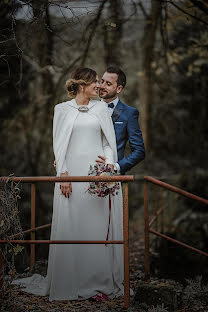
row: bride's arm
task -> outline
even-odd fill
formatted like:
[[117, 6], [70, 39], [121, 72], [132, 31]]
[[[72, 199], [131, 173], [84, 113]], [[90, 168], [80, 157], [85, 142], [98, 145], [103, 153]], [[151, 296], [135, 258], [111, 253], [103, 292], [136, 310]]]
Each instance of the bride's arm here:
[[[58, 152], [60, 149], [60, 145], [63, 144], [63, 140], [59, 140], [62, 136], [62, 126], [64, 123], [64, 114], [62, 111], [62, 106], [64, 105], [59, 104], [55, 107], [54, 111], [53, 130], [53, 145], [55, 158], [57, 156]], [[66, 164], [66, 159], [64, 158], [62, 166], [59, 161], [57, 163], [56, 159], [54, 163], [56, 169], [62, 178], [63, 177], [67, 177], [69, 176], [68, 171]], [[61, 182], [60, 185], [60, 189], [62, 193], [65, 197], [69, 198], [72, 191], [72, 186], [71, 182]]]
[[102, 142], [104, 154], [105, 159], [105, 163], [108, 164], [114, 164], [114, 160], [113, 151], [108, 142], [103, 132], [102, 133]]

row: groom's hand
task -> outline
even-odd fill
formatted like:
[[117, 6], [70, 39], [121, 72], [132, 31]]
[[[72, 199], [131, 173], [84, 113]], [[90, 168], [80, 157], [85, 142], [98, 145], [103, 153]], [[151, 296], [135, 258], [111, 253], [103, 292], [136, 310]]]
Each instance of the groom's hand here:
[[[100, 155], [98, 155], [98, 158], [101, 158], [99, 159], [97, 159], [96, 162], [101, 164], [105, 164], [106, 158]], [[112, 164], [106, 164], [110, 167], [112, 168], [110, 169], [114, 169], [114, 165]]]
[[96, 159], [96, 162], [101, 164], [105, 164], [105, 162], [106, 158], [100, 155], [98, 155], [98, 158], [100, 159]]

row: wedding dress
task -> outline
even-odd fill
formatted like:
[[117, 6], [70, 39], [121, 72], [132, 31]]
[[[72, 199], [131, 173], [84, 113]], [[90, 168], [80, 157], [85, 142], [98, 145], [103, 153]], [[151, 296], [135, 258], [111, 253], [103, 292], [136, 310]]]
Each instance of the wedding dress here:
[[[70, 245], [62, 244], [50, 245], [47, 277], [43, 278], [39, 275], [13, 282], [26, 286], [25, 291], [40, 295], [49, 295], [49, 300], [80, 300], [89, 298], [100, 292], [112, 297], [123, 294], [123, 245], [74, 244]], [[54, 150], [57, 166], [57, 175], [66, 171], [72, 176], [87, 176], [90, 165], [94, 165], [98, 155], [106, 157], [106, 162], [111, 164], [117, 162], [115, 135], [111, 119], [104, 103], [97, 101], [90, 101], [85, 111], [72, 100], [56, 106], [54, 118]], [[81, 183], [73, 182], [70, 198], [65, 198], [61, 193], [59, 182], [55, 186], [51, 236], [51, 240], [106, 240], [109, 221], [109, 206], [108, 198], [100, 198], [87, 192], [89, 182]], [[123, 240], [123, 215], [122, 192], [120, 187], [118, 196], [111, 196], [112, 204], [109, 240]]]

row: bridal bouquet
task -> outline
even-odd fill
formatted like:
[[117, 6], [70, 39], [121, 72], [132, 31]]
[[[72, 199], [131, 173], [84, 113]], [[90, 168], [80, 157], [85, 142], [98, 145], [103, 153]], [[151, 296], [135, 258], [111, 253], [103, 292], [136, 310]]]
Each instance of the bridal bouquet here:
[[[118, 182], [91, 182], [88, 184], [90, 184], [87, 190], [89, 194], [93, 195], [94, 194], [98, 196], [99, 197], [105, 197], [109, 195], [113, 195], [114, 196], [118, 194], [118, 190], [120, 189], [120, 186]], [[116, 171], [109, 166], [104, 164], [97, 164], [93, 166], [91, 164], [90, 166], [88, 176], [110, 176], [117, 175]]]
[[[120, 186], [118, 182], [91, 182], [88, 184], [90, 184], [87, 190], [89, 194], [94, 195], [94, 194], [98, 196], [99, 197], [104, 197], [109, 196], [109, 217], [107, 233], [106, 237], [106, 241], [108, 240], [109, 236], [110, 227], [111, 219], [111, 195], [114, 196], [118, 194], [118, 190], [120, 189]], [[97, 164], [93, 166], [91, 164], [90, 166], [88, 176], [110, 176], [117, 175], [116, 171], [109, 166], [104, 164]], [[107, 246], [106, 243], [105, 246]]]

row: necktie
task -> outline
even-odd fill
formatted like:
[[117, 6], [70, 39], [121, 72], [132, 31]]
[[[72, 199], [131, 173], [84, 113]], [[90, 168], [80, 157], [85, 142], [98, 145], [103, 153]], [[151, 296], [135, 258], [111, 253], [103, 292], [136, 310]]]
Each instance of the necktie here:
[[110, 103], [109, 105], [108, 103], [108, 107], [112, 108], [113, 110], [114, 106], [114, 103]]

